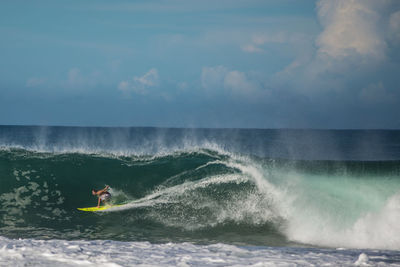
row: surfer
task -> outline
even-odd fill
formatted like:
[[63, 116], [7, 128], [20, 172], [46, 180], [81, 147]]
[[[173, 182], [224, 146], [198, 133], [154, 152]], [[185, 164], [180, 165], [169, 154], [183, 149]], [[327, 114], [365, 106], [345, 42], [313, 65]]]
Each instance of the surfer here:
[[92, 189], [92, 194], [98, 196], [98, 203], [97, 208], [101, 207], [100, 206], [100, 202], [106, 203], [107, 202], [111, 199], [111, 195], [108, 191], [109, 187], [108, 184], [104, 189], [95, 191], [97, 190]]

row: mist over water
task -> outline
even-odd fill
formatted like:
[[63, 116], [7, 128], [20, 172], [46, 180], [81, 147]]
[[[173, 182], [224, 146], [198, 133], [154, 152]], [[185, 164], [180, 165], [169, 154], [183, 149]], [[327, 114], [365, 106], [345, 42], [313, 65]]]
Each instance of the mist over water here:
[[12, 147], [44, 152], [51, 152], [106, 153], [116, 155], [138, 156], [167, 154], [174, 151], [197, 148], [207, 148], [247, 155], [255, 155], [260, 157], [305, 160], [334, 160], [339, 161], [350, 160], [363, 161], [400, 160], [400, 135], [398, 130], [313, 130], [273, 129], [268, 130], [258, 129], [201, 129], [136, 127], [130, 128], [84, 127], [17, 126], [0, 126], [0, 145], [4, 147]]
[[[316, 131], [294, 130], [229, 130], [193, 129], [33, 127], [2, 127], [0, 129], [0, 235], [13, 238], [66, 239], [103, 239], [128, 241], [216, 243], [283, 246], [317, 246], [363, 248], [400, 249], [400, 230], [398, 222], [400, 218], [400, 140], [398, 131]], [[114, 202], [127, 204], [101, 213], [82, 213], [75, 208], [96, 205], [96, 200], [90, 193], [91, 188], [101, 188], [106, 184], [110, 184]], [[369, 137], [372, 141], [366, 146]]]

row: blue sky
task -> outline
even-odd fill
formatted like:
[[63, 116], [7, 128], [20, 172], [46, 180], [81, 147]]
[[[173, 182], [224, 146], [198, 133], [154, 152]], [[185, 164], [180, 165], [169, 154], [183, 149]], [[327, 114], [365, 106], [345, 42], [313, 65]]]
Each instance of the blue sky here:
[[188, 1], [180, 0], [158, 1], [5, 1], [0, 2], [0, 124], [108, 126], [213, 127], [277, 128], [400, 128], [400, 2], [395, 0], [376, 1], [368, 0], [338, 0], [298, 1], [292, 0], [260, 1], [252, 0]]

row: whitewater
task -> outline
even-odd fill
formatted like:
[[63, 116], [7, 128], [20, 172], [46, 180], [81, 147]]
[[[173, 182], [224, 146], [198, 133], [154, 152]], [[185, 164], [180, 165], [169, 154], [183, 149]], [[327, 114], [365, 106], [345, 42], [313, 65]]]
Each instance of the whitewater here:
[[[76, 266], [81, 265], [129, 266], [133, 265], [184, 266], [224, 266], [228, 265], [277, 266], [299, 265], [364, 266], [400, 266], [400, 131], [369, 131], [209, 129], [120, 128], [4, 126], [0, 126], [0, 265]], [[91, 189], [104, 187], [105, 183], [110, 185], [114, 203], [126, 205], [95, 213], [84, 213], [75, 208], [96, 205], [96, 200], [90, 193]]]

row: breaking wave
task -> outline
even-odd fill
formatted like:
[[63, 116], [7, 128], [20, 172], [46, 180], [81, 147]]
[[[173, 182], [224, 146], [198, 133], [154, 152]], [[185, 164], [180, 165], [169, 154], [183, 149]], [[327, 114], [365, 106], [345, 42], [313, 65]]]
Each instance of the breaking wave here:
[[[0, 235], [10, 238], [71, 239], [105, 239], [129, 241], [172, 242], [187, 241], [201, 243], [218, 242], [238, 244], [271, 245], [275, 246], [300, 245], [363, 248], [400, 249], [400, 161], [342, 161], [320, 160], [294, 160], [244, 155], [223, 150], [211, 142], [208, 146], [183, 149], [171, 149], [158, 153], [122, 153], [87, 151], [46, 151], [9, 146], [0, 149]], [[78, 212], [77, 207], [95, 206], [96, 200], [89, 191], [93, 188], [101, 188], [106, 184], [110, 185], [114, 203], [125, 203], [126, 205], [99, 213]]]

